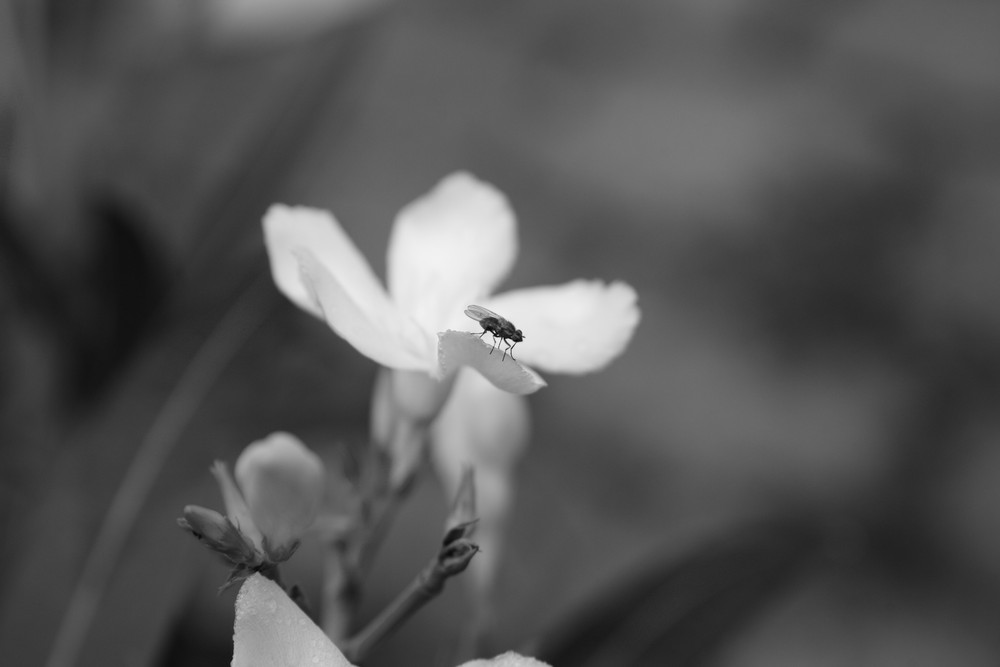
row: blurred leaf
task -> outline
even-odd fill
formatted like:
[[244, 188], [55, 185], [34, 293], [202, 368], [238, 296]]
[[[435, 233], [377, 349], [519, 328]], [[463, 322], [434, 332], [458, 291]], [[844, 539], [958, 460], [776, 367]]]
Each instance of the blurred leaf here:
[[644, 665], [671, 666], [705, 664], [714, 649], [720, 646], [748, 620], [765, 607], [782, 588], [811, 559], [815, 546], [814, 531], [804, 524], [792, 522], [763, 525], [749, 529], [744, 534], [723, 539], [681, 559], [658, 564], [621, 583], [582, 612], [549, 638], [536, 653], [537, 657], [554, 665], [631, 667]]
[[74, 311], [80, 331], [76, 339], [70, 380], [75, 399], [92, 400], [129, 358], [146, 332], [150, 320], [160, 307], [167, 285], [164, 263], [137, 220], [138, 213], [114, 195], [106, 194], [94, 198], [90, 205], [95, 227], [95, 257], [91, 260], [85, 286], [89, 288]]

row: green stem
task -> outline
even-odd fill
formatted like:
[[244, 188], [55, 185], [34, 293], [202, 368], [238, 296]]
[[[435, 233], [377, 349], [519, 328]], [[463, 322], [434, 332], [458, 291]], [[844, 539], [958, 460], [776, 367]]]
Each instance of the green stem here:
[[396, 599], [389, 605], [360, 632], [345, 642], [341, 648], [346, 657], [352, 662], [360, 662], [377, 643], [391, 633], [422, 607], [441, 593], [447, 580], [464, 570], [478, 550], [476, 545], [465, 539], [459, 539], [443, 547], [439, 553]]
[[410, 484], [392, 486], [389, 481], [391, 476], [391, 459], [388, 455], [389, 447], [372, 442], [369, 451], [371, 457], [365, 464], [359, 484], [359, 492], [365, 505], [357, 518], [359, 526], [347, 536], [337, 535], [325, 540], [323, 559], [324, 570], [322, 615], [321, 624], [325, 633], [338, 645], [348, 636], [360, 602], [363, 576], [368, 572], [402, 499], [408, 492]]
[[338, 645], [347, 637], [360, 600], [360, 576], [352, 563], [345, 545], [337, 542], [331, 542], [325, 545], [323, 556], [324, 573], [322, 595], [323, 602], [322, 611], [322, 627], [327, 636]]
[[[345, 534], [337, 529], [331, 529], [331, 533], [324, 539], [323, 562], [324, 572], [322, 594], [323, 603], [321, 624], [325, 633], [338, 645], [348, 636], [360, 602], [363, 576], [368, 571], [372, 558], [393, 515], [400, 499], [397, 494], [391, 492], [381, 480], [365, 480], [362, 493], [370, 507], [359, 512], [355, 519], [358, 528]], [[376, 462], [370, 462], [364, 474], [377, 475]], [[375, 485], [368, 490], [366, 484]]]

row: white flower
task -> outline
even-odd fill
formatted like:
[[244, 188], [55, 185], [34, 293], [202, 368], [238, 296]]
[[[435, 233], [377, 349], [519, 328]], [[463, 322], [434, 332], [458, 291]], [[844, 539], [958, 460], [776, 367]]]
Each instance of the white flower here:
[[[579, 374], [600, 370], [625, 349], [640, 318], [635, 292], [628, 284], [586, 280], [492, 294], [512, 268], [517, 252], [516, 222], [506, 198], [492, 186], [461, 172], [446, 177], [429, 193], [401, 210], [392, 229], [387, 258], [388, 292], [330, 212], [274, 205], [264, 217], [264, 232], [273, 277], [280, 290], [301, 307], [319, 317], [359, 351], [390, 370], [377, 378], [372, 410], [372, 438], [391, 453], [393, 485], [403, 485], [419, 463], [428, 429], [444, 408], [430, 435], [434, 459], [451, 495], [455, 492], [463, 466], [475, 467], [480, 488], [478, 506], [482, 520], [477, 539], [500, 546], [500, 531], [512, 491], [511, 473], [527, 438], [527, 411], [520, 396], [535, 391], [545, 384], [528, 365], [552, 372]], [[481, 327], [463, 313], [470, 303], [487, 307], [514, 323], [526, 337], [516, 348], [517, 361], [489, 351], [491, 338], [480, 339]], [[473, 567], [481, 594], [488, 586], [498, 549]], [[469, 376], [462, 366], [472, 367], [493, 386]]]
[[[243, 583], [235, 603], [234, 643], [232, 667], [271, 667], [278, 664], [287, 667], [353, 667], [337, 647], [322, 631], [285, 593], [276, 583], [256, 573]], [[460, 667], [545, 667], [545, 663], [508, 652], [491, 660], [476, 660], [466, 663]]]
[[299, 608], [277, 584], [259, 574], [254, 574], [242, 584], [235, 605], [232, 667], [270, 667], [277, 665], [292, 667], [353, 667], [340, 651], [315, 623]]
[[275, 560], [283, 560], [289, 556], [300, 538], [314, 523], [322, 502], [325, 485], [325, 468], [320, 458], [292, 435], [278, 432], [248, 445], [237, 460], [235, 467], [235, 484], [223, 465], [217, 464], [213, 472], [221, 485], [228, 516], [260, 549]]
[[[324, 210], [273, 205], [264, 217], [264, 232], [273, 277], [280, 290], [302, 308], [319, 317], [360, 352], [385, 367], [403, 371], [417, 371], [437, 380], [448, 379], [463, 365], [472, 366], [498, 388], [517, 394], [533, 393], [545, 383], [522, 362], [555, 372], [584, 373], [601, 368], [624, 349], [639, 318], [634, 289], [625, 284], [581, 280], [558, 286], [531, 288], [490, 296], [512, 267], [517, 251], [516, 222], [506, 198], [493, 187], [461, 171], [445, 178], [428, 194], [403, 208], [395, 222], [388, 247], [386, 291], [335, 218]], [[480, 304], [501, 314], [525, 332], [525, 341], [517, 346], [517, 362], [487, 352], [488, 343], [452, 329], [480, 333], [479, 325], [463, 314], [469, 304]], [[447, 396], [447, 383], [440, 383], [442, 397]]]

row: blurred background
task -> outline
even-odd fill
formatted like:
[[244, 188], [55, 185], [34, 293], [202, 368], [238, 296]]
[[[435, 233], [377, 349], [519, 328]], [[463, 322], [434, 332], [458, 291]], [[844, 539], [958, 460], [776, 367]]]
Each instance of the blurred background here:
[[[520, 220], [520, 257], [506, 288], [599, 277], [635, 285], [644, 316], [630, 349], [602, 374], [557, 378], [531, 399], [535, 437], [523, 460], [498, 591], [497, 628], [486, 650], [530, 650], [558, 665], [1000, 665], [1000, 219], [1000, 5], [980, 0], [763, 1], [365, 0], [0, 0], [0, 656], [16, 665], [227, 665], [231, 655], [233, 592], [215, 595], [226, 569], [174, 524], [184, 504], [222, 505], [207, 468], [274, 430], [290, 430], [327, 456], [364, 439], [374, 367], [319, 323], [284, 301], [270, 283], [260, 230], [261, 213], [275, 201], [332, 209], [380, 275], [395, 212], [453, 170], [467, 169], [507, 193]], [[438, 541], [446, 503], [429, 473], [395, 523], [367, 592], [366, 614], [378, 610], [420, 569]], [[453, 665], [467, 603], [457, 581], [367, 663]], [[306, 544], [290, 576], [318, 586], [316, 545]]]

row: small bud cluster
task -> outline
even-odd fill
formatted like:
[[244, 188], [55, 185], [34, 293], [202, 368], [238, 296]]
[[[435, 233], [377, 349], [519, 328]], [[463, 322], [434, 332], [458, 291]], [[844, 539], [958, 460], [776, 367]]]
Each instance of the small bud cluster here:
[[244, 579], [252, 573], [274, 571], [274, 566], [290, 558], [298, 547], [301, 536], [313, 525], [319, 510], [325, 486], [325, 471], [322, 461], [295, 437], [285, 433], [277, 433], [247, 446], [237, 461], [235, 482], [224, 463], [217, 462], [212, 470], [220, 486], [227, 512], [225, 516], [214, 510], [194, 505], [187, 506], [177, 524], [190, 532], [208, 548], [218, 553], [234, 566], [224, 588]]

